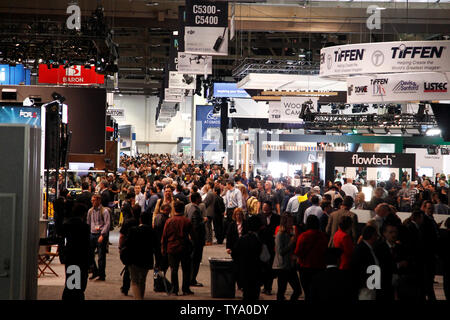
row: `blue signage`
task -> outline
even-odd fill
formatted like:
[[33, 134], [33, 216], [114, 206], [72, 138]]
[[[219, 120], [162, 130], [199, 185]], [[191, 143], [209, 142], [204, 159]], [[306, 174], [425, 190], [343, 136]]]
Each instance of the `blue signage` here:
[[196, 105], [196, 151], [222, 151], [221, 145], [220, 116], [219, 112], [216, 114], [213, 112], [214, 108], [212, 105]]
[[41, 127], [41, 109], [39, 108], [26, 107], [14, 106], [2, 106], [0, 109], [0, 123], [5, 124], [26, 124], [30, 125], [34, 127]]
[[233, 98], [251, 98], [251, 96], [243, 89], [241, 89], [237, 87], [237, 83], [214, 83], [213, 94], [214, 97]]
[[23, 65], [19, 64], [15, 66], [11, 66], [7, 64], [0, 64], [0, 85], [20, 85], [18, 84], [30, 85], [30, 69], [25, 69]]

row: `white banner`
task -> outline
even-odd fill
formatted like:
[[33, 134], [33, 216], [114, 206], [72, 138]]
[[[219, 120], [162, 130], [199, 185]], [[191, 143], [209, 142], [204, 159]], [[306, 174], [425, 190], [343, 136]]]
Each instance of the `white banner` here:
[[177, 72], [170, 71], [169, 74], [169, 88], [174, 89], [191, 89], [195, 90], [196, 86], [196, 77], [195, 75], [185, 74]]
[[164, 99], [165, 102], [174, 102], [179, 103], [183, 101], [184, 94], [184, 90], [180, 89], [175, 89], [165, 88], [165, 92]]
[[185, 29], [185, 53], [208, 55], [228, 55], [228, 27], [196, 27], [186, 26]]
[[298, 118], [301, 112], [303, 104], [310, 100], [313, 102], [313, 106], [316, 107], [317, 105], [318, 98], [312, 97], [281, 97], [281, 101], [269, 101], [269, 123], [304, 123], [303, 119]]
[[205, 75], [212, 74], [212, 56], [206, 56], [190, 54], [182, 52], [178, 52], [178, 72], [182, 73], [193, 74]]
[[106, 115], [108, 115], [115, 118], [116, 119], [125, 119], [125, 110], [123, 109], [110, 109], [109, 107], [106, 111]]
[[445, 41], [406, 41], [356, 44], [330, 47], [321, 49], [320, 68], [320, 76], [327, 77], [343, 77], [351, 75], [385, 73], [416, 72], [450, 72], [450, 41]]
[[363, 76], [351, 77], [347, 79], [347, 103], [374, 103], [397, 102], [420, 101], [450, 100], [449, 84], [450, 72], [445, 73], [431, 72], [429, 73], [407, 73], [385, 74], [380, 74], [372, 76]]

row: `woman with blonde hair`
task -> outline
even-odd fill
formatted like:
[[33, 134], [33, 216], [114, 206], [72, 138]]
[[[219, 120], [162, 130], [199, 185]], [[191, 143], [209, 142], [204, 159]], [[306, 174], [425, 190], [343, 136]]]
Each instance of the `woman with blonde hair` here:
[[236, 208], [233, 213], [232, 218], [233, 222], [229, 226], [227, 233], [226, 249], [228, 254], [231, 254], [234, 249], [234, 247], [239, 239], [248, 232], [247, 222], [244, 218], [244, 211], [240, 208]]
[[243, 211], [246, 212], [247, 212], [247, 201], [249, 197], [248, 191], [245, 185], [239, 184], [241, 185], [237, 185], [238, 189], [241, 191], [242, 197]]

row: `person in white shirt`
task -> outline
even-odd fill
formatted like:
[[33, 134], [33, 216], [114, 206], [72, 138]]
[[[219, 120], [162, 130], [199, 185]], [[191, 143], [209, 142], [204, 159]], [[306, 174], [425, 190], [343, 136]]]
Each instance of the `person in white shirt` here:
[[341, 190], [345, 192], [346, 196], [349, 196], [353, 198], [354, 201], [358, 192], [358, 188], [354, 185], [352, 184], [353, 180], [351, 178], [347, 178], [347, 183], [342, 186]]
[[306, 210], [304, 214], [304, 223], [306, 226], [306, 221], [308, 216], [311, 215], [315, 215], [320, 221], [321, 216], [323, 215], [323, 211], [321, 207], [319, 205], [319, 199], [317, 195], [313, 195], [315, 196], [312, 196], [311, 201], [312, 205], [308, 208]]
[[286, 209], [286, 212], [293, 214], [297, 213], [299, 206], [299, 202], [298, 197], [301, 196], [301, 188], [299, 187], [298, 186], [295, 190], [295, 195], [289, 199]]
[[146, 199], [145, 198], [145, 194], [141, 193], [141, 186], [137, 185], [136, 185], [134, 189], [135, 189], [135, 202], [137, 205], [138, 203], [141, 208], [141, 212], [145, 212], [145, 203]]

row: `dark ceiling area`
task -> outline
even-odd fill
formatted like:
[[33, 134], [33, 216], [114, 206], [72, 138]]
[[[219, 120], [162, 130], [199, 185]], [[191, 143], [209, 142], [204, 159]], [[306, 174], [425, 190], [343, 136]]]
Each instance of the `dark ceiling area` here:
[[[103, 73], [108, 74], [106, 84], [108, 89], [114, 89], [113, 74], [117, 63], [119, 88], [123, 92], [151, 95], [159, 94], [163, 83], [164, 69], [169, 57], [170, 37], [178, 28], [178, 7], [184, 5], [184, 1], [152, 1], [134, 0], [76, 1], [81, 9], [81, 31], [69, 30], [64, 26], [68, 17], [67, 6], [72, 2], [49, 0], [37, 1], [26, 0], [22, 1], [0, 1], [0, 59], [7, 63], [28, 63], [36, 75], [37, 63], [58, 64], [94, 64]], [[306, 2], [302, 5], [275, 5], [276, 1], [262, 1], [262, 3], [234, 3], [235, 21], [236, 35], [229, 43], [228, 56], [213, 56], [213, 80], [240, 79], [252, 68], [263, 65], [270, 69], [288, 73], [293, 70], [314, 69], [319, 60], [320, 48], [333, 45], [366, 42], [431, 39], [442, 39], [450, 35], [450, 4], [436, 4], [425, 8], [416, 3], [406, 7], [398, 5], [383, 11], [382, 29], [369, 31], [365, 25], [367, 17], [366, 7], [338, 3]], [[303, 68], [292, 69], [293, 64]]]

